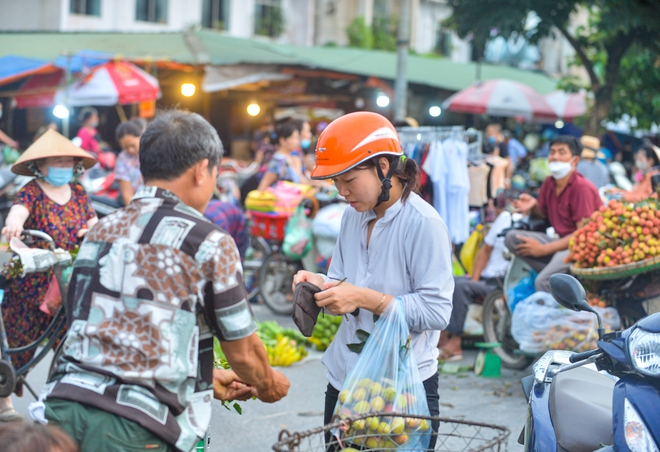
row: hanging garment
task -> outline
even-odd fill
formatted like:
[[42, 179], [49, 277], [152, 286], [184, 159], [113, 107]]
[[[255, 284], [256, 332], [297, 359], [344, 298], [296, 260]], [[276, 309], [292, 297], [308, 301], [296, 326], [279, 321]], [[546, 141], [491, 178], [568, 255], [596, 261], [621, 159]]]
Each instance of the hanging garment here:
[[468, 147], [466, 142], [451, 138], [444, 141], [442, 144], [448, 176], [446, 193], [447, 197], [448, 225], [453, 242], [456, 244], [464, 243], [469, 236], [469, 201], [470, 183], [468, 169]]
[[429, 150], [425, 161], [422, 168], [425, 173], [429, 175], [433, 188], [433, 206], [447, 225], [449, 225], [447, 207], [447, 165], [444, 157], [443, 146], [441, 142], [435, 141], [430, 144]]
[[488, 178], [490, 168], [487, 164], [483, 163], [475, 166], [470, 166], [468, 169], [470, 183], [469, 204], [472, 207], [481, 207], [488, 202], [487, 192]]
[[506, 169], [509, 163], [508, 160], [494, 155], [488, 155], [486, 158], [486, 162], [493, 166], [492, 167], [490, 178], [490, 189], [492, 197], [496, 197], [499, 190], [505, 188]]

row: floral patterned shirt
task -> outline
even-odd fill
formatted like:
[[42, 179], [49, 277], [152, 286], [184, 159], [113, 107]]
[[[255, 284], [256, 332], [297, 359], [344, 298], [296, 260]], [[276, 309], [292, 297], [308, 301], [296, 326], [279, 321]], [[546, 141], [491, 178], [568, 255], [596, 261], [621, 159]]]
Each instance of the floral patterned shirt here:
[[166, 441], [178, 450], [188, 452], [205, 433], [210, 422], [212, 407], [213, 334], [224, 341], [238, 340], [251, 335], [257, 328], [246, 297], [239, 254], [232, 238], [170, 192], [150, 186], [139, 189], [129, 206], [102, 219], [88, 233], [75, 262], [67, 299], [67, 308], [69, 328], [63, 352], [49, 382], [44, 388], [41, 399], [56, 398], [77, 401], [132, 420]]

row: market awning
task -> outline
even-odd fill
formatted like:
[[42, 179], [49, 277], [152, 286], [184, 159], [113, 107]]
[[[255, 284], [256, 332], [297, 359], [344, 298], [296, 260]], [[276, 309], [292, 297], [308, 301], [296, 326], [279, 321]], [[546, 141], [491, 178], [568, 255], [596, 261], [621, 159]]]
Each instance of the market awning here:
[[63, 71], [53, 73], [47, 74], [39, 74], [31, 76], [23, 83], [16, 93], [15, 98], [17, 108], [38, 108], [54, 106], [56, 91], [64, 84], [65, 72]]
[[60, 70], [51, 62], [38, 59], [9, 55], [0, 58], [0, 85], [11, 83], [31, 75], [57, 72]]
[[283, 81], [291, 80], [294, 76], [282, 73], [277, 65], [247, 64], [235, 64], [237, 65], [219, 66], [210, 66], [206, 67], [206, 72], [202, 86], [203, 91], [208, 92], [215, 92], [235, 88], [244, 85], [253, 84], [262, 82]]

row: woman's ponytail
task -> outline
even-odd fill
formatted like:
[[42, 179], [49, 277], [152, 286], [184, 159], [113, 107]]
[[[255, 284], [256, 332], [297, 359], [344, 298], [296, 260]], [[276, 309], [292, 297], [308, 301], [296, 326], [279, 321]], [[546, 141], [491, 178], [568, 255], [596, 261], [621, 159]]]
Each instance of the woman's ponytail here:
[[397, 169], [394, 174], [399, 180], [403, 186], [401, 199], [403, 203], [406, 201], [411, 192], [417, 192], [420, 187], [420, 173], [418, 165], [415, 161], [404, 156], [394, 158], [394, 161], [399, 160]]

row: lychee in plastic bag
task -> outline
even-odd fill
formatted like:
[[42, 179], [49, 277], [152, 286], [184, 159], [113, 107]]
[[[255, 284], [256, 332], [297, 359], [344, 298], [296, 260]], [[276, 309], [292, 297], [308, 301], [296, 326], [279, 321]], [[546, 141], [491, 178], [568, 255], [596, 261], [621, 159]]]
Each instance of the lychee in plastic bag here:
[[[432, 432], [430, 420], [406, 417], [406, 415], [429, 416], [426, 394], [413, 353], [410, 334], [400, 298], [395, 298], [376, 322], [374, 329], [366, 341], [358, 359], [348, 374], [340, 392], [339, 397], [334, 413], [347, 420], [346, 429], [334, 429], [332, 433], [343, 447], [354, 447], [371, 450], [424, 451], [428, 448]], [[373, 413], [370, 417], [353, 421], [354, 417], [363, 415]], [[400, 416], [382, 416], [382, 414], [395, 412]], [[367, 335], [359, 331], [360, 335]]]

